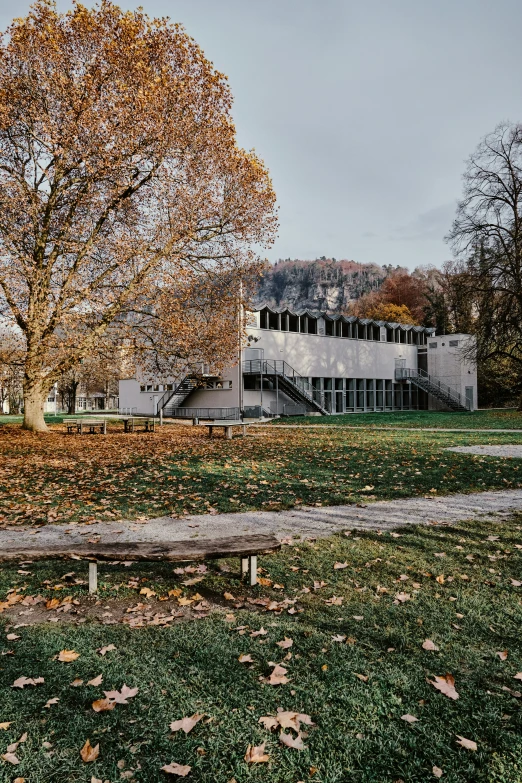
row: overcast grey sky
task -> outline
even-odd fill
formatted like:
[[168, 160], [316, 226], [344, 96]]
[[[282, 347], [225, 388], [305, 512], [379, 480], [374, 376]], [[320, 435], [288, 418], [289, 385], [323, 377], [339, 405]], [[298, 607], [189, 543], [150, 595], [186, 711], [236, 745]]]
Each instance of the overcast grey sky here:
[[[450, 226], [466, 159], [482, 136], [503, 120], [522, 121], [522, 49], [520, 41], [522, 2], [515, 0], [237, 0], [119, 0], [124, 8], [142, 5], [151, 16], [167, 15], [183, 24], [219, 69], [228, 75], [235, 100], [234, 113], [240, 145], [256, 149], [268, 164], [278, 196], [281, 223], [279, 240], [270, 255], [272, 260], [282, 257], [314, 258], [323, 255], [382, 264], [440, 264], [451, 255], [442, 238]], [[12, 17], [26, 14], [32, 0], [0, 0], [0, 27], [4, 30]], [[60, 11], [70, 7], [69, 0], [57, 0]]]

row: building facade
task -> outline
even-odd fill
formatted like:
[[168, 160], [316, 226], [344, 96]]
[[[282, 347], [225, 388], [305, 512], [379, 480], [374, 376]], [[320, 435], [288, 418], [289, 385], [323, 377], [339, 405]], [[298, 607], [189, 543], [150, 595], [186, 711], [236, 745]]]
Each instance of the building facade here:
[[477, 407], [477, 383], [475, 366], [465, 357], [473, 338], [469, 335], [435, 335], [434, 329], [324, 313], [317, 311], [279, 311], [266, 307], [252, 314], [252, 322], [247, 331], [247, 343], [236, 365], [217, 377], [206, 376], [204, 371], [189, 373], [178, 379], [148, 380], [133, 378], [120, 381], [120, 408], [130, 413], [176, 415], [189, 417], [195, 409], [238, 409], [246, 415], [259, 415], [260, 411], [275, 415], [356, 413], [360, 412], [440, 409], [471, 410]]

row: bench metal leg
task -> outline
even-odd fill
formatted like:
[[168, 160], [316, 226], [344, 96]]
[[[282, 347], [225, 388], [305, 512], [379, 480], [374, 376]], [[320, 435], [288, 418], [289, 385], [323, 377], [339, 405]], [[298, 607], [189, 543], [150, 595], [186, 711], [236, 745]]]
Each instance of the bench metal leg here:
[[243, 437], [247, 436], [246, 435], [246, 427], [244, 424], [242, 428], [243, 432]]
[[248, 557], [242, 557], [241, 560], [241, 576], [242, 578], [246, 576], [248, 572], [249, 562], [249, 561]]
[[212, 437], [213, 428], [214, 427], [210, 426], [209, 425], [208, 430], [209, 437]]
[[97, 562], [89, 562], [89, 593], [92, 594], [97, 592]]
[[257, 583], [257, 556], [252, 554], [249, 558], [249, 577], [250, 585], [254, 587]]

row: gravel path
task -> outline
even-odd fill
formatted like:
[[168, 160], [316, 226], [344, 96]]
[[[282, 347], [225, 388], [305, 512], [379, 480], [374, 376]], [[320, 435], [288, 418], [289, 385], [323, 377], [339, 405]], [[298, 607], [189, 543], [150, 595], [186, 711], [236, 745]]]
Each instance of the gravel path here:
[[491, 456], [509, 458], [522, 458], [522, 446], [516, 445], [477, 445], [473, 446], [462, 446], [447, 448], [447, 451], [485, 456]]
[[10, 528], [0, 530], [0, 546], [20, 542], [41, 546], [63, 543], [79, 543], [95, 536], [104, 541], [174, 541], [202, 537], [221, 537], [251, 532], [259, 533], [272, 532], [282, 538], [293, 535], [326, 536], [335, 531], [357, 528], [390, 529], [411, 524], [440, 522], [448, 523], [498, 514], [508, 514], [514, 510], [522, 510], [522, 489], [517, 489], [429, 498], [422, 497], [388, 501], [379, 501], [359, 506], [352, 505], [321, 507], [305, 507], [278, 512], [255, 512], [192, 516], [182, 519], [163, 517], [148, 520], [144, 522], [126, 521], [70, 525], [50, 525], [37, 528]]

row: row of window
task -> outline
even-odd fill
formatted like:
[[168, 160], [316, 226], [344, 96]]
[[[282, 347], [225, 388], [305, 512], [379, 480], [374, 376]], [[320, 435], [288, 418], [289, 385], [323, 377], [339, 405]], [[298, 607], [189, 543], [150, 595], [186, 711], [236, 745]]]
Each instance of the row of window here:
[[[207, 390], [222, 389], [232, 389], [232, 380], [202, 380], [200, 388]], [[171, 390], [174, 388], [173, 384], [140, 384], [140, 392], [159, 392]]]
[[[331, 413], [393, 410], [414, 410], [427, 408], [427, 397], [425, 393], [414, 385], [398, 383], [387, 379], [320, 378], [312, 378], [313, 396], [319, 402]], [[260, 390], [260, 376], [248, 376], [244, 377], [244, 390]], [[276, 387], [272, 379], [263, 377], [263, 391], [274, 391]]]
[[357, 321], [353, 322], [347, 322], [340, 319], [335, 321], [327, 319], [321, 319], [318, 326], [318, 319], [307, 315], [300, 316], [288, 313], [272, 313], [269, 309], [260, 310], [260, 328], [270, 330], [310, 334], [320, 334], [326, 336], [363, 340], [419, 345], [426, 345], [426, 333], [418, 331], [387, 327], [381, 327], [374, 324], [364, 324]]

